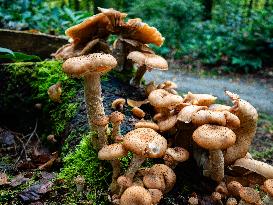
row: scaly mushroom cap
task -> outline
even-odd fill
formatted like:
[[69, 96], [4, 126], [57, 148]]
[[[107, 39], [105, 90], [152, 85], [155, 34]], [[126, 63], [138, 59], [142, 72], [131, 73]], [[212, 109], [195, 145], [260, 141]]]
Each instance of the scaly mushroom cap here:
[[142, 20], [138, 18], [134, 18], [136, 19], [131, 19], [122, 27], [121, 31], [121, 35], [124, 39], [125, 38], [136, 40], [145, 44], [149, 44], [150, 43], [160, 46], [162, 45], [165, 39], [163, 38], [161, 34], [155, 27], [151, 27], [147, 24], [142, 22]]
[[133, 152], [134, 153], [143, 157], [150, 158], [159, 158], [164, 156], [167, 148], [167, 143], [166, 139], [152, 129], [150, 128], [138, 128], [127, 133], [124, 138], [123, 144], [126, 149]]
[[190, 92], [188, 92], [188, 94], [184, 96], [184, 102], [189, 102], [194, 105], [205, 106], [209, 106], [214, 103], [217, 98], [218, 97], [211, 96], [213, 95], [205, 94], [194, 94]]
[[241, 198], [242, 199], [246, 202], [252, 204], [258, 205], [261, 204], [261, 199], [259, 193], [259, 192], [252, 188], [248, 187], [244, 187], [240, 189], [239, 194]]
[[190, 123], [192, 119], [192, 115], [196, 112], [200, 111], [198, 110], [204, 110], [208, 108], [205, 106], [190, 105], [188, 106], [187, 106], [181, 109], [181, 110], [178, 114], [178, 118], [177, 118], [178, 120], [183, 122], [186, 123]]
[[112, 112], [109, 116], [109, 118], [110, 122], [114, 123], [118, 123], [123, 121], [124, 119], [124, 114], [118, 111], [114, 111], [116, 112]]
[[178, 162], [182, 162], [188, 160], [189, 158], [189, 152], [185, 149], [181, 147], [177, 147], [173, 148], [168, 148], [166, 151], [166, 155], [168, 155], [172, 157], [172, 159]]
[[236, 136], [234, 132], [230, 129], [226, 127], [206, 124], [199, 127], [194, 131], [193, 136], [192, 136], [194, 141], [201, 147], [210, 150], [226, 149], [234, 144], [236, 140]]
[[91, 122], [95, 125], [100, 126], [106, 126], [109, 122], [109, 117], [107, 116], [99, 116], [95, 117], [95, 119]]
[[159, 129], [159, 126], [155, 123], [151, 121], [146, 121], [142, 120], [140, 121], [135, 124], [135, 128], [150, 128], [156, 131], [160, 130]]
[[92, 73], [105, 73], [109, 71], [117, 65], [117, 61], [116, 60], [113, 56], [109, 54], [98, 53], [94, 53], [88, 55], [70, 58], [64, 62], [63, 67], [63, 71], [67, 74], [75, 77], [79, 77]]
[[148, 189], [149, 193], [151, 194], [152, 200], [152, 204], [158, 204], [163, 197], [163, 193], [158, 189]]
[[128, 151], [126, 150], [122, 144], [118, 143], [113, 143], [115, 144], [108, 145], [103, 147], [98, 153], [98, 158], [101, 160], [111, 160], [119, 158], [127, 155]]
[[120, 199], [120, 205], [151, 205], [152, 203], [152, 199], [151, 195], [148, 190], [140, 186], [132, 186], [128, 188], [127, 188], [122, 195]]
[[229, 111], [231, 107], [226, 105], [218, 104], [211, 104], [208, 108], [209, 110], [216, 111], [226, 111], [224, 110]]
[[205, 124], [214, 124], [218, 125], [225, 126], [226, 124], [225, 114], [222, 112], [216, 111], [204, 110], [200, 110], [200, 111], [193, 113], [192, 118], [192, 123], [198, 126]]
[[132, 186], [133, 182], [132, 181], [129, 177], [124, 176], [120, 176], [119, 178], [118, 176], [117, 183], [122, 187], [127, 187], [125, 188]]
[[117, 29], [114, 28], [121, 26], [125, 24], [124, 19], [126, 18], [127, 14], [128, 13], [122, 13], [118, 11], [113, 9], [113, 8], [106, 9], [104, 8], [98, 7], [98, 10], [106, 16], [107, 16], [107, 17], [111, 23], [113, 28], [113, 31]]
[[173, 115], [169, 117], [165, 120], [163, 120], [159, 122], [158, 123], [159, 128], [161, 132], [163, 132], [169, 130], [174, 127], [177, 121], [177, 115]]
[[252, 159], [245, 158], [241, 158], [241, 159], [236, 160], [233, 166], [237, 166], [242, 167], [246, 169], [259, 174], [263, 176], [268, 179], [272, 179], [273, 177], [273, 166], [269, 165], [269, 164]]
[[112, 109], [117, 110], [118, 110], [118, 108], [123, 106], [124, 104], [125, 106], [126, 100], [123, 98], [119, 98], [117, 99], [116, 99], [112, 102], [111, 107]]
[[65, 31], [66, 35], [73, 39], [75, 43], [81, 42], [85, 42], [90, 41], [96, 38], [99, 38], [104, 39], [108, 37], [113, 29], [111, 23], [106, 15], [102, 13], [89, 17], [81, 23], [71, 27]]
[[146, 53], [142, 53], [138, 51], [133, 51], [132, 53], [131, 51], [127, 57], [127, 58], [131, 60], [138, 65], [141, 66], [145, 65], [148, 69], [155, 69], [164, 70], [168, 70], [168, 64], [166, 60], [162, 57], [155, 54]]
[[170, 109], [181, 103], [182, 103], [183, 99], [181, 96], [176, 95], [172, 94], [167, 91], [163, 89], [158, 89], [153, 91], [152, 91], [149, 96], [148, 99], [151, 105], [155, 107], [162, 108], [168, 108]]
[[273, 196], [273, 179], [267, 179], [264, 183], [264, 189], [272, 198]]
[[162, 191], [164, 191], [166, 187], [165, 184], [164, 176], [160, 174], [157, 175], [153, 174], [148, 174], [144, 176], [143, 179], [144, 186], [149, 189], [158, 189]]

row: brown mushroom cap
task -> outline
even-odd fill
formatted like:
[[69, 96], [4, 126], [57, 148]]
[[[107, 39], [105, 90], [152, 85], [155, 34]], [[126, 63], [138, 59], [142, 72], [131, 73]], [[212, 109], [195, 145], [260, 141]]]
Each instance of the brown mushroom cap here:
[[264, 189], [272, 198], [273, 196], [273, 179], [267, 179], [264, 183]]
[[95, 117], [95, 119], [91, 122], [95, 125], [100, 126], [106, 126], [109, 122], [109, 117], [107, 116], [99, 116]]
[[138, 128], [127, 133], [124, 138], [123, 144], [125, 148], [140, 156], [150, 158], [159, 158], [164, 156], [167, 148], [167, 140], [159, 134], [152, 129], [150, 128]]
[[172, 108], [181, 103], [182, 103], [183, 99], [181, 96], [176, 95], [172, 94], [167, 91], [163, 89], [159, 89], [152, 91], [149, 96], [148, 99], [151, 105], [155, 107], [164, 108]]
[[124, 39], [125, 38], [136, 40], [145, 44], [149, 44], [150, 43], [160, 46], [162, 45], [165, 39], [163, 38], [161, 34], [155, 27], [151, 27], [147, 24], [142, 22], [142, 20], [138, 18], [134, 18], [136, 19], [131, 19], [122, 27], [121, 31], [121, 35]]
[[132, 53], [131, 51], [127, 57], [127, 58], [131, 60], [140, 66], [146, 65], [145, 66], [149, 69], [155, 69], [164, 70], [168, 70], [168, 64], [166, 60], [162, 57], [158, 55], [154, 54], [146, 53], [142, 53], [138, 51], [133, 51]]
[[209, 110], [218, 111], [226, 111], [224, 110], [229, 111], [231, 107], [226, 105], [218, 104], [211, 104], [208, 108]]
[[242, 167], [251, 171], [259, 174], [263, 176], [268, 179], [272, 179], [273, 177], [273, 166], [272, 166], [268, 164], [257, 160], [246, 158], [243, 158], [236, 160], [233, 166], [237, 166]]
[[174, 160], [178, 162], [182, 162], [188, 160], [189, 156], [189, 152], [185, 149], [181, 147], [177, 147], [173, 148], [168, 148], [166, 151], [166, 155], [167, 155], [171, 156]]
[[113, 143], [115, 144], [108, 145], [103, 147], [98, 153], [98, 158], [101, 160], [111, 160], [119, 158], [127, 155], [128, 151], [126, 150], [122, 144], [118, 143]]
[[256, 205], [260, 204], [261, 200], [259, 193], [259, 192], [252, 188], [248, 187], [244, 187], [240, 189], [239, 192], [240, 197], [246, 202], [252, 204], [258, 204]]
[[131, 110], [134, 116], [141, 119], [142, 118], [145, 116], [145, 112], [141, 109], [137, 107], [133, 107], [132, 110]]
[[152, 203], [152, 199], [151, 195], [148, 190], [140, 186], [132, 186], [128, 188], [127, 188], [122, 195], [120, 199], [120, 205], [151, 205]]
[[66, 74], [71, 75], [75, 77], [79, 77], [92, 73], [105, 73], [109, 71], [117, 65], [117, 61], [116, 60], [113, 56], [109, 54], [98, 53], [94, 53], [88, 55], [70, 58], [64, 62], [63, 66], [63, 70]]
[[155, 123], [151, 121], [146, 121], [142, 120], [140, 121], [135, 124], [135, 128], [150, 128], [156, 131], [159, 130], [159, 126]]
[[161, 120], [163, 121], [158, 122], [158, 124], [160, 131], [164, 132], [165, 131], [169, 130], [174, 127], [177, 121], [177, 116], [175, 115], [171, 115], [173, 116], [169, 116], [166, 120]]
[[119, 178], [118, 176], [117, 183], [122, 187], [127, 187], [125, 188], [132, 186], [133, 182], [132, 181], [129, 177], [124, 176], [120, 176]]
[[192, 119], [192, 115], [196, 112], [200, 110], [204, 110], [208, 108], [205, 106], [189, 105], [190, 106], [186, 106], [183, 108], [181, 110], [178, 114], [178, 118], [177, 118], [178, 120], [186, 123], [190, 123]]
[[120, 105], [124, 106], [123, 105], [125, 104], [126, 100], [123, 98], [120, 98], [116, 99], [113, 101], [111, 105], [112, 109], [117, 110]]
[[152, 204], [158, 204], [163, 197], [163, 193], [158, 189], [148, 189], [149, 193], [151, 194], [152, 200]]
[[200, 147], [211, 150], [225, 149], [231, 146], [235, 143], [236, 139], [236, 136], [234, 132], [230, 129], [226, 127], [206, 124], [199, 127], [194, 131], [193, 135], [193, 139]]
[[237, 200], [234, 198], [233, 197], [229, 197], [227, 200], [226, 205], [237, 205]]
[[164, 176], [159, 174], [158, 175], [152, 174], [148, 174], [144, 176], [143, 179], [144, 186], [149, 189], [158, 189], [162, 191], [164, 191], [166, 187], [165, 188], [165, 183]]
[[205, 94], [194, 94], [190, 92], [188, 92], [188, 94], [184, 96], [184, 102], [189, 102], [193, 104], [194, 105], [205, 106], [209, 106], [214, 103], [217, 98], [218, 97], [211, 96], [213, 95]]
[[124, 114], [118, 111], [114, 111], [116, 112], [112, 112], [109, 116], [109, 118], [110, 122], [114, 123], [118, 123], [124, 120]]
[[140, 107], [141, 105], [149, 103], [148, 99], [141, 101], [136, 101], [131, 99], [127, 99], [127, 104], [131, 107]]
[[192, 123], [199, 126], [205, 124], [214, 124], [224, 126], [226, 125], [226, 121], [225, 114], [223, 112], [207, 110], [201, 110], [194, 113], [193, 112], [192, 119]]
[[114, 28], [121, 26], [125, 24], [124, 20], [127, 15], [127, 13], [122, 13], [112, 8], [107, 9], [105, 8], [98, 7], [98, 10], [106, 16], [107, 16], [107, 17], [111, 23], [113, 27], [113, 31], [117, 30]]

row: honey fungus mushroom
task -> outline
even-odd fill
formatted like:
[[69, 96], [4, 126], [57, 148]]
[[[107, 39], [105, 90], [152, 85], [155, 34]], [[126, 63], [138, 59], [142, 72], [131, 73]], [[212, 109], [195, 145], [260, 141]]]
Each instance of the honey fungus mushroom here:
[[114, 111], [116, 112], [111, 113], [109, 117], [109, 119], [112, 124], [113, 129], [112, 130], [112, 138], [115, 139], [115, 137], [120, 135], [120, 126], [122, 122], [124, 119], [124, 114], [120, 113], [122, 112]]
[[87, 109], [88, 121], [90, 125], [92, 130], [95, 128], [93, 121], [96, 117], [105, 115], [104, 108], [102, 103], [101, 90], [100, 78], [101, 74], [105, 73], [109, 71], [116, 66], [117, 63], [114, 57], [109, 54], [98, 53], [94, 53], [89, 55], [77, 57], [70, 58], [64, 62], [63, 67], [63, 71], [67, 74], [73, 77], [83, 77], [84, 79], [85, 100]]
[[148, 53], [144, 53], [137, 51], [133, 51], [126, 57], [131, 60], [136, 64], [138, 65], [138, 69], [136, 73], [134, 78], [131, 80], [131, 84], [136, 86], [140, 85], [140, 82], [142, 78], [146, 71], [146, 70], [151, 71], [152, 69], [167, 70], [168, 70], [168, 64], [166, 60], [162, 57], [157, 55]]
[[184, 102], [188, 102], [194, 105], [205, 106], [209, 106], [214, 103], [217, 98], [218, 97], [211, 96], [213, 95], [205, 94], [194, 94], [190, 92], [187, 92], [189, 93], [184, 96]]
[[123, 110], [123, 106], [124, 106], [126, 102], [124, 98], [117, 98], [119, 99], [115, 99], [112, 103], [111, 105], [112, 109], [119, 111], [122, 111]]
[[96, 130], [98, 131], [99, 147], [100, 148], [101, 148], [106, 145], [108, 144], [107, 134], [106, 131], [109, 121], [109, 117], [105, 116], [99, 116], [95, 117], [95, 118], [92, 123], [96, 126]]
[[120, 205], [151, 205], [152, 203], [152, 197], [148, 190], [140, 186], [132, 186], [128, 188], [127, 188], [122, 195], [120, 199]]
[[47, 92], [49, 96], [50, 99], [54, 102], [61, 102], [61, 97], [62, 91], [61, 82], [57, 82], [59, 83], [53, 84], [53, 85], [49, 87]]
[[164, 163], [168, 166], [172, 168], [174, 168], [179, 162], [183, 162], [189, 159], [189, 152], [185, 149], [181, 147], [175, 147], [173, 148], [168, 148], [164, 157]]
[[235, 144], [227, 149], [224, 156], [225, 160], [225, 164], [229, 165], [235, 162], [235, 160], [245, 157], [249, 149], [249, 147], [255, 135], [257, 126], [258, 114], [255, 108], [248, 102], [239, 98], [239, 96], [235, 94], [228, 91], [226, 91], [226, 93], [231, 99], [235, 105], [229, 110], [233, 113], [239, 118], [240, 122], [240, 127], [237, 127], [239, 128], [233, 130], [237, 137]]
[[236, 136], [234, 132], [230, 129], [226, 127], [214, 125], [205, 124], [197, 128], [194, 132], [192, 136], [194, 141], [201, 147], [206, 149], [209, 150], [209, 158], [208, 162], [209, 176], [214, 180], [218, 182], [220, 182], [224, 177], [224, 158], [222, 150], [227, 148], [231, 146], [235, 143], [236, 139]]

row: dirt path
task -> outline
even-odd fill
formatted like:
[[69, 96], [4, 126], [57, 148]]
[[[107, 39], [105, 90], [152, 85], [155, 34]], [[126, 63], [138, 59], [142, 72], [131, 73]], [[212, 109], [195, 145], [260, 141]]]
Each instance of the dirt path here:
[[264, 84], [253, 80], [245, 79], [232, 78], [222, 77], [218, 77], [198, 76], [194, 74], [190, 74], [176, 70], [169, 70], [165, 72], [154, 70], [154, 71], [146, 73], [144, 77], [147, 82], [154, 81], [158, 83], [164, 82], [166, 80], [170, 80], [175, 82], [178, 86], [178, 91], [184, 93], [190, 91], [194, 93], [205, 93], [212, 94], [218, 97], [219, 100], [228, 100], [227, 96], [224, 95], [224, 90], [228, 90], [236, 93], [240, 95], [242, 99], [244, 99], [248, 101], [256, 107], [259, 111], [264, 112], [268, 114], [273, 115], [273, 90], [269, 88], [270, 86]]

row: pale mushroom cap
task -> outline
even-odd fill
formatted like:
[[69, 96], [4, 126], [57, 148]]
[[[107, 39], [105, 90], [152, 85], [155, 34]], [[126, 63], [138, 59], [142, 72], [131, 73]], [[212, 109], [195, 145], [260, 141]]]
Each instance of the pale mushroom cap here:
[[183, 99], [181, 96], [176, 95], [172, 94], [167, 91], [163, 89], [158, 89], [153, 91], [152, 91], [149, 96], [148, 99], [151, 105], [155, 107], [163, 108], [172, 108], [182, 103]]
[[63, 71], [67, 74], [76, 77], [80, 77], [88, 74], [95, 73], [105, 73], [109, 71], [117, 65], [117, 61], [116, 60], [113, 56], [109, 54], [97, 53], [92, 53], [94, 54], [84, 55], [86, 56], [73, 57], [66, 60], [63, 65]]
[[190, 92], [188, 92], [188, 94], [184, 96], [184, 102], [189, 102], [193, 104], [194, 105], [205, 106], [209, 106], [214, 103], [217, 98], [217, 97], [207, 94], [194, 94]]
[[112, 102], [111, 107], [116, 110], [119, 105], [124, 105], [126, 101], [124, 98], [119, 98], [117, 99], [116, 99]]
[[177, 121], [177, 116], [175, 115], [173, 115], [169, 117], [165, 120], [161, 120], [163, 121], [158, 122], [158, 124], [160, 131], [164, 132], [165, 131], [169, 130], [174, 127]]
[[207, 110], [201, 110], [194, 113], [193, 112], [192, 119], [192, 123], [199, 126], [205, 124], [215, 124], [219, 125], [224, 126], [226, 125], [226, 121], [225, 114], [223, 112]]
[[118, 111], [114, 111], [116, 112], [112, 112], [109, 116], [109, 118], [110, 122], [114, 123], [118, 123], [124, 120], [124, 114]]
[[264, 188], [267, 193], [272, 197], [273, 197], [273, 179], [267, 179], [264, 183]]
[[234, 132], [230, 129], [226, 127], [206, 124], [199, 127], [194, 131], [193, 135], [193, 139], [200, 147], [211, 150], [224, 149], [228, 148], [234, 144], [236, 140], [236, 136]]
[[131, 107], [140, 107], [141, 105], [149, 103], [148, 99], [141, 101], [136, 101], [131, 99], [127, 99], [127, 104]]
[[159, 158], [164, 156], [167, 148], [167, 140], [159, 134], [152, 129], [150, 128], [138, 128], [127, 133], [124, 138], [123, 144], [125, 148], [140, 156], [150, 158]]
[[122, 195], [120, 199], [120, 205], [151, 205], [152, 203], [152, 199], [151, 195], [148, 190], [140, 186], [132, 186], [128, 188], [127, 188]]
[[182, 162], [188, 160], [189, 156], [189, 152], [185, 149], [181, 147], [177, 147], [173, 148], [168, 148], [166, 151], [166, 155], [170, 155], [175, 161]]
[[141, 119], [142, 118], [144, 118], [145, 114], [145, 112], [141, 109], [137, 107], [133, 107], [132, 110], [131, 110], [134, 116]]
[[183, 108], [182, 109], [178, 114], [178, 118], [177, 118], [178, 120], [186, 123], [190, 123], [192, 119], [192, 115], [196, 112], [200, 110], [204, 110], [208, 108], [205, 106], [190, 105], [188, 106], [187, 106]]
[[114, 144], [104, 146], [98, 153], [98, 158], [101, 160], [111, 160], [119, 158], [127, 155], [128, 151], [126, 150], [122, 144], [118, 143], [114, 143]]
[[138, 51], [133, 51], [128, 54], [127, 58], [131, 60], [138, 65], [141, 66], [145, 65], [146, 66], [151, 69], [168, 70], [168, 64], [166, 60], [162, 57], [158, 55], [154, 54], [146, 53], [142, 53]]
[[235, 161], [234, 166], [237, 166], [242, 167], [251, 171], [259, 174], [263, 176], [268, 179], [272, 179], [273, 177], [273, 166], [270, 165], [266, 163], [252, 159], [246, 158], [242, 158]]
[[155, 123], [151, 121], [146, 121], [142, 120], [144, 121], [140, 121], [135, 124], [135, 128], [150, 128], [156, 131], [159, 130], [159, 126]]
[[246, 202], [252, 204], [259, 204], [261, 202], [261, 198], [260, 197], [259, 192], [252, 188], [248, 187], [244, 187], [239, 190], [240, 197]]
[[208, 108], [209, 110], [218, 111], [226, 111], [224, 110], [228, 111], [231, 107], [226, 105], [218, 104], [211, 104]]

